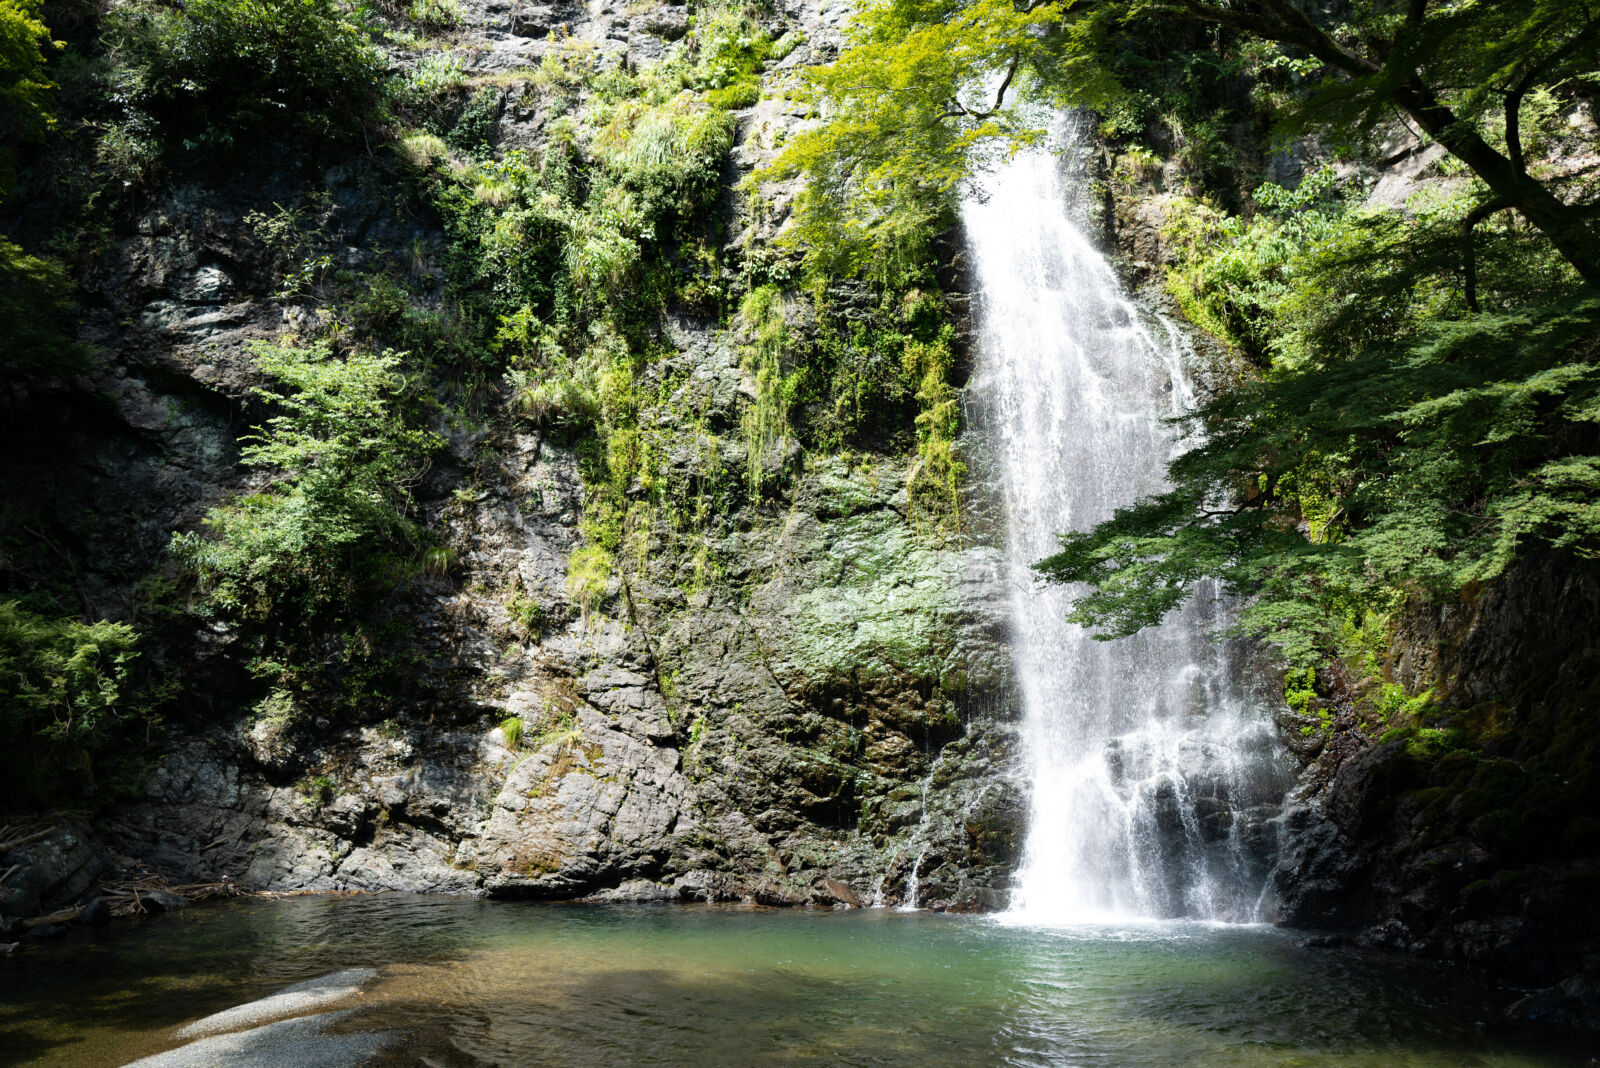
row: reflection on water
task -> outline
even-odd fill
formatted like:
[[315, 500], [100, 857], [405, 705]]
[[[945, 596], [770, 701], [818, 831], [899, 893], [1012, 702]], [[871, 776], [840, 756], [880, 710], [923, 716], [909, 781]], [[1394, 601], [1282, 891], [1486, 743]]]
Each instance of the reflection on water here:
[[172, 1032], [185, 1022], [338, 968], [375, 964], [381, 978], [357, 999], [353, 1027], [401, 1029], [408, 1039], [376, 1063], [394, 1065], [744, 1064], [1182, 1066], [1545, 1066], [1583, 1063], [1581, 1051], [1495, 1026], [1499, 1011], [1479, 984], [1449, 969], [1346, 952], [1306, 950], [1273, 928], [1188, 924], [1040, 929], [976, 919], [880, 911], [808, 912], [718, 908], [553, 906], [420, 897], [385, 896], [233, 902], [113, 929], [101, 938], [57, 943], [0, 963], [0, 1063], [87, 1067], [116, 1065], [178, 1044]]

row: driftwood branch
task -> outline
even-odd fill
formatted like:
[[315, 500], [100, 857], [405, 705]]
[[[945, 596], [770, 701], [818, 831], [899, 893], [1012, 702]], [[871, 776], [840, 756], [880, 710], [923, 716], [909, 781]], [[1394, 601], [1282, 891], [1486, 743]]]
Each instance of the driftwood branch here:
[[9, 825], [0, 829], [0, 853], [5, 853], [44, 838], [51, 832], [49, 828], [39, 830], [10, 839], [3, 837], [12, 830]]

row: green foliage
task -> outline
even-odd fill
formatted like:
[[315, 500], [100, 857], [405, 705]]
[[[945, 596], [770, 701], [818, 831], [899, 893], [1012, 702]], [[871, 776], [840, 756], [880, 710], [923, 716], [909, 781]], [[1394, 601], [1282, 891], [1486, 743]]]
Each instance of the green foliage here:
[[[66, 267], [53, 259], [32, 255], [16, 244], [0, 236], [0, 348], [0, 370], [12, 383], [41, 378], [65, 378], [85, 368], [87, 352], [75, 339], [75, 302], [71, 299], [72, 283]], [[56, 47], [39, 16], [41, 5], [37, 0], [0, 0], [0, 205], [9, 197], [23, 147], [40, 143], [56, 121], [48, 106], [55, 87], [44, 70], [45, 50]]]
[[[1307, 667], [1346, 655], [1352, 620], [1383, 619], [1409, 596], [1438, 596], [1502, 574], [1528, 545], [1540, 543], [1587, 556], [1600, 551], [1596, 363], [1600, 305], [1584, 285], [1599, 279], [1582, 204], [1596, 194], [1592, 183], [1533, 167], [1528, 151], [1558, 141], [1561, 79], [1592, 71], [1600, 25], [1567, 1], [1419, 6], [1409, 15], [1358, 2], [1331, 24], [1292, 18], [1270, 5], [1257, 11], [1157, 1], [1076, 8], [1081, 31], [1064, 54], [1105, 70], [1121, 87], [1100, 102], [1112, 136], [1135, 137], [1152, 121], [1184, 134], [1168, 75], [1132, 81], [1131, 71], [1173, 70], [1177, 57], [1203, 73], [1215, 60], [1194, 54], [1205, 45], [1150, 21], [1220, 25], [1221, 56], [1237, 56], [1285, 131], [1319, 130], [1347, 152], [1362, 149], [1397, 107], [1448, 149], [1473, 181], [1453, 194], [1414, 198], [1406, 214], [1354, 208], [1362, 193], [1339, 186], [1329, 168], [1311, 173], [1293, 191], [1264, 183], [1236, 217], [1214, 201], [1177, 201], [1165, 235], [1178, 256], [1167, 285], [1188, 318], [1248, 357], [1261, 373], [1202, 406], [1188, 421], [1198, 446], [1170, 465], [1170, 490], [1124, 510], [1092, 531], [1065, 534], [1062, 552], [1039, 565], [1050, 578], [1091, 584], [1074, 617], [1115, 637], [1155, 623], [1207, 576], [1248, 601], [1239, 625], [1278, 644], [1291, 665]], [[1289, 698], [1311, 702], [1309, 679], [1290, 679]], [[1403, 698], [1379, 687], [1375, 701], [1386, 709]], [[1416, 718], [1421, 712], [1395, 707], [1375, 714]], [[1377, 673], [1364, 653], [1357, 673]]]
[[[530, 341], [546, 330], [556, 348], [577, 348], [591, 323], [602, 320], [634, 337], [671, 297], [670, 280], [659, 257], [663, 248], [689, 235], [716, 192], [721, 163], [732, 143], [732, 120], [685, 93], [667, 97], [645, 86], [638, 93], [595, 108], [582, 131], [570, 124], [558, 128], [541, 160], [519, 149], [469, 167], [451, 164], [447, 145], [427, 135], [414, 135], [402, 144], [444, 217], [451, 238], [450, 283], [470, 313], [494, 322], [524, 317], [516, 328]], [[497, 347], [536, 361], [548, 358], [552, 347], [503, 336]], [[566, 378], [582, 379], [576, 368]]]
[[[884, 292], [874, 300], [867, 291], [838, 287], [817, 291], [814, 310], [818, 328], [809, 349], [795, 355], [799, 368], [793, 376], [793, 402], [810, 414], [802, 436], [814, 448], [832, 450], [872, 441], [892, 440], [907, 426], [914, 426], [917, 458], [909, 474], [907, 490], [914, 520], [927, 533], [940, 538], [959, 531], [958, 490], [966, 469], [955, 454], [955, 440], [960, 428], [960, 405], [951, 381], [953, 331], [937, 290], [917, 288]], [[927, 281], [926, 261], [915, 278]]]
[[445, 137], [446, 143], [455, 151], [470, 157], [487, 156], [490, 152], [490, 143], [502, 102], [500, 91], [492, 86], [484, 86], [475, 91], [467, 100]]
[[467, 82], [462, 56], [454, 52], [443, 51], [426, 55], [406, 76], [399, 89], [400, 98], [414, 103], [423, 103], [459, 87]]
[[960, 523], [959, 489], [967, 467], [956, 457], [955, 442], [960, 429], [960, 402], [949, 379], [954, 356], [952, 348], [953, 328], [945, 319], [939, 298], [915, 290], [903, 298], [904, 317], [912, 323], [922, 322], [922, 329], [908, 338], [902, 351], [902, 370], [914, 385], [919, 411], [915, 419], [919, 457], [908, 479], [908, 492], [916, 517], [931, 519], [932, 528], [941, 532], [959, 533]]
[[1162, 152], [1178, 164], [1179, 175], [1206, 189], [1229, 188], [1251, 170], [1252, 159], [1237, 148], [1238, 132], [1242, 126], [1258, 133], [1268, 118], [1260, 102], [1241, 92], [1240, 68], [1252, 69], [1260, 86], [1269, 73], [1251, 44], [1228, 33], [1213, 33], [1190, 21], [1165, 19], [1130, 19], [1110, 29], [1100, 52], [1119, 89], [1101, 105], [1101, 135], [1114, 142], [1135, 142], [1128, 147], [1135, 152], [1156, 132], [1162, 133]]
[[1347, 213], [1340, 200], [1333, 167], [1324, 167], [1306, 176], [1293, 191], [1268, 183], [1257, 188], [1254, 197], [1255, 217], [1230, 216], [1200, 201], [1179, 201], [1169, 207], [1164, 237], [1180, 260], [1167, 276], [1167, 287], [1190, 322], [1234, 346], [1256, 362], [1266, 364], [1278, 336], [1278, 306], [1293, 290], [1292, 274], [1306, 248], [1328, 240], [1346, 221]]
[[0, 802], [31, 805], [53, 800], [62, 791], [81, 801], [91, 794], [92, 758], [124, 741], [123, 729], [133, 723], [152, 720], [151, 705], [135, 690], [129, 667], [138, 654], [139, 635], [129, 624], [106, 621], [87, 623], [75, 618], [34, 612], [15, 601], [0, 601], [0, 692], [0, 728], [11, 747], [7, 775], [0, 778]]
[[743, 367], [754, 374], [756, 395], [742, 416], [742, 429], [745, 439], [749, 494], [754, 499], [759, 497], [766, 472], [766, 459], [775, 445], [780, 451], [790, 438], [789, 408], [794, 396], [795, 378], [784, 376], [783, 359], [789, 342], [784, 297], [777, 287], [771, 284], [751, 289], [741, 304], [740, 317], [751, 340], [743, 349]]
[[[1271, 339], [1272, 371], [1205, 404], [1191, 419], [1205, 442], [1172, 463], [1170, 491], [1122, 511], [1093, 531], [1067, 534], [1061, 552], [1039, 566], [1051, 577], [1095, 586], [1074, 611], [1076, 619], [1122, 635], [1159, 620], [1202, 576], [1218, 577], [1236, 595], [1252, 598], [1241, 625], [1278, 643], [1292, 663], [1308, 664], [1334, 654], [1345, 621], [1371, 611], [1385, 616], [1410, 593], [1441, 595], [1503, 573], [1527, 544], [1541, 543], [1588, 556], [1600, 552], [1600, 366], [1593, 357], [1600, 332], [1600, 300], [1585, 294], [1538, 234], [1510, 226], [1482, 234], [1482, 310], [1471, 312], [1454, 282], [1461, 204], [1403, 218], [1395, 214], [1355, 214], [1317, 223], [1309, 244], [1296, 254], [1255, 257], [1252, 268], [1208, 277], [1205, 263], [1236, 264], [1227, 246], [1202, 254], [1194, 291], [1207, 297], [1276, 292], [1276, 304], [1259, 303], [1249, 336]], [[1238, 245], [1264, 248], [1252, 228], [1234, 228]]]
[[[586, 493], [582, 544], [569, 561], [569, 588], [587, 610], [603, 600], [619, 560], [639, 560], [663, 500], [654, 458], [659, 429], [640, 427], [639, 412], [655, 395], [643, 379], [656, 352], [661, 312], [681, 299], [700, 304], [720, 296], [703, 279], [717, 270], [713, 213], [735, 125], [717, 91], [753, 81], [770, 43], [743, 8], [709, 5], [696, 11], [692, 46], [676, 57], [642, 70], [598, 70], [594, 47], [556, 39], [528, 90], [547, 97], [551, 109], [547, 141], [540, 155], [516, 148], [492, 159], [482, 133], [462, 134], [475, 107], [484, 113], [499, 100], [482, 89], [447, 126], [414, 97], [415, 118], [440, 132], [410, 134], [400, 144], [401, 155], [446, 224], [448, 293], [467, 322], [494, 324], [475, 356], [484, 373], [504, 376], [509, 409], [539, 426], [581, 441]], [[706, 494], [695, 489], [667, 509], [684, 522]]]
[[[626, 598], [657, 537], [693, 534], [697, 545], [684, 588], [694, 587], [718, 568], [711, 532], [726, 520], [738, 481], [725, 467], [724, 443], [676, 389], [675, 372], [658, 365], [661, 312], [674, 305], [702, 313], [725, 308], [729, 296], [715, 211], [735, 124], [727, 110], [755, 99], [763, 64], [796, 42], [772, 43], [743, 5], [711, 4], [696, 9], [687, 46], [669, 59], [644, 69], [599, 68], [593, 46], [555, 38], [537, 73], [522, 87], [519, 105], [545, 108], [548, 137], [540, 153], [513, 149], [492, 157], [482, 134], [462, 134], [468, 114], [499, 104], [498, 91], [480, 87], [462, 110], [459, 85], [410, 94], [401, 103], [416, 131], [401, 138], [399, 156], [448, 229], [446, 298], [459, 304], [462, 321], [482, 325], [483, 345], [464, 354], [486, 375], [503, 375], [508, 409], [532, 423], [578, 444], [585, 492], [581, 544], [569, 559], [568, 589], [585, 611], [598, 609], [613, 591]], [[746, 277], [743, 356], [756, 384], [756, 401], [742, 413], [747, 497], [758, 500], [774, 475], [771, 450], [801, 436], [797, 414], [804, 405], [811, 441], [839, 444], [855, 434], [903, 433], [922, 404], [932, 413], [919, 433], [928, 461], [918, 468], [916, 504], [951, 500], [960, 470], [948, 451], [958, 417], [948, 378], [950, 354], [938, 301], [898, 303], [907, 285], [927, 282], [928, 256], [905, 260], [894, 278], [903, 284], [867, 320], [830, 313], [824, 339], [815, 345], [790, 335], [783, 314], [787, 268], [754, 253]], [[673, 426], [691, 428], [688, 465]], [[345, 320], [392, 321], [394, 314], [353, 316]]]
[[516, 632], [524, 641], [536, 635], [543, 629], [546, 619], [544, 606], [518, 584], [511, 592], [506, 601], [506, 608]]
[[565, 752], [582, 740], [583, 734], [582, 728], [573, 712], [567, 711], [554, 717], [534, 739], [530, 744], [530, 748], [537, 750], [554, 746], [558, 751]]
[[500, 728], [504, 736], [505, 744], [508, 749], [515, 750], [520, 748], [524, 724], [520, 716], [511, 716], [502, 721]]
[[1310, 667], [1295, 667], [1286, 672], [1284, 682], [1284, 695], [1286, 703], [1292, 710], [1303, 715], [1312, 713], [1318, 695], [1316, 687], [1317, 682], [1315, 669]]
[[365, 27], [334, 0], [194, 0], [177, 8], [142, 0], [113, 7], [104, 24], [107, 49], [114, 58], [109, 89], [118, 110], [101, 148], [108, 161], [145, 162], [180, 149], [208, 153], [232, 150], [246, 137], [272, 136], [296, 129], [323, 138], [349, 138], [379, 103], [382, 63]]
[[75, 337], [76, 306], [70, 295], [73, 287], [65, 267], [55, 260], [29, 255], [20, 247], [0, 237], [0, 323], [7, 339], [0, 347], [0, 372], [12, 381], [66, 377], [86, 368], [87, 353]]
[[1373, 711], [1378, 724], [1386, 726], [1419, 722], [1434, 709], [1434, 695], [1430, 689], [1416, 695], [1410, 695], [1401, 685], [1385, 682], [1380, 684], [1373, 699]]
[[512, 391], [511, 406], [538, 426], [564, 426], [581, 429], [593, 426], [599, 415], [599, 408], [593, 369], [588, 363], [561, 356], [552, 360], [537, 373], [514, 367], [506, 376]]
[[300, 717], [292, 692], [282, 688], [276, 688], [256, 703], [252, 710], [252, 723], [263, 724], [282, 729]]
[[586, 543], [574, 550], [569, 559], [567, 590], [583, 611], [588, 612], [597, 608], [608, 592], [608, 583], [615, 565], [615, 552], [604, 543], [620, 541], [621, 516], [613, 516], [602, 512], [598, 517], [590, 515], [584, 529]]
[[433, 32], [439, 32], [455, 28], [460, 22], [462, 14], [458, 0], [412, 0], [405, 7], [406, 17], [415, 24]]
[[48, 29], [39, 18], [43, 0], [0, 0], [0, 203], [8, 197], [18, 161], [16, 154], [21, 145], [39, 142], [55, 121], [48, 105], [54, 87], [45, 70], [45, 50], [53, 46]]
[[426, 455], [440, 444], [433, 434], [407, 427], [401, 403], [406, 386], [398, 355], [355, 352], [337, 358], [326, 341], [304, 348], [260, 342], [251, 348], [262, 370], [280, 383], [255, 391], [277, 410], [248, 440], [241, 456], [246, 464], [275, 476], [271, 486], [213, 509], [205, 520], [209, 536], [193, 532], [173, 536], [173, 549], [197, 574], [210, 604], [241, 619], [294, 629], [325, 627], [363, 613], [398, 575], [402, 549], [419, 537], [408, 515], [411, 489], [425, 468]]
[[726, 110], [741, 109], [755, 104], [760, 99], [760, 73], [765, 60], [780, 58], [780, 48], [757, 25], [747, 6], [737, 3], [701, 5], [695, 12], [693, 29], [699, 55], [687, 79], [692, 87], [706, 91], [707, 102], [713, 107]]
[[1041, 131], [1021, 113], [993, 108], [993, 92], [984, 89], [996, 72], [1012, 67], [1023, 81], [1036, 83], [1046, 69], [1067, 75], [1054, 60], [1060, 49], [1060, 12], [1050, 4], [1024, 10], [1005, 0], [938, 0], [928, 3], [882, 0], [861, 7], [850, 26], [849, 45], [834, 63], [807, 70], [802, 102], [829, 114], [827, 122], [794, 136], [764, 178], [783, 179], [804, 173], [808, 182], [796, 202], [797, 220], [788, 240], [804, 249], [811, 269], [829, 276], [867, 275], [886, 289], [906, 288], [905, 268], [925, 260], [931, 235], [952, 223], [955, 198], [974, 167], [1017, 144], [1038, 138]]
[[0, 602], [0, 676], [8, 680], [0, 706], [8, 737], [35, 735], [81, 744], [90, 743], [109, 723], [127, 714], [128, 666], [137, 653], [138, 636], [130, 625], [106, 621], [87, 623], [68, 617], [51, 617], [30, 612], [14, 601]]
[[[1050, 1], [1020, 6], [999, 0], [877, 0], [859, 7], [838, 60], [807, 72], [804, 100], [828, 118], [792, 140], [767, 176], [806, 175], [792, 238], [809, 246], [811, 262], [829, 274], [892, 273], [896, 260], [947, 219], [957, 191], [993, 159], [1040, 136], [1034, 111], [1000, 106], [1009, 90], [1030, 100], [1101, 109], [1112, 136], [1133, 136], [1154, 118], [1163, 118], [1191, 172], [1225, 170], [1224, 116], [1195, 104], [1195, 88], [1222, 87], [1248, 69], [1268, 88], [1293, 89], [1261, 94], [1285, 133], [1315, 130], [1343, 147], [1363, 145], [1397, 109], [1445, 147], [1501, 200], [1518, 209], [1591, 284], [1600, 284], [1600, 264], [1587, 211], [1562, 193], [1583, 179], [1530, 173], [1521, 134], [1522, 104], [1575, 79], [1590, 79], [1600, 54], [1600, 21], [1578, 0], [1492, 0], [1487, 3], [1416, 5], [1404, 15], [1378, 0], [1356, 0], [1330, 21], [1281, 3], [1247, 9], [1179, 0]], [[1173, 93], [1188, 100], [1162, 113]]]
[[332, 777], [325, 773], [304, 780], [298, 784], [298, 789], [306, 803], [314, 810], [319, 810], [333, 799], [336, 785]]

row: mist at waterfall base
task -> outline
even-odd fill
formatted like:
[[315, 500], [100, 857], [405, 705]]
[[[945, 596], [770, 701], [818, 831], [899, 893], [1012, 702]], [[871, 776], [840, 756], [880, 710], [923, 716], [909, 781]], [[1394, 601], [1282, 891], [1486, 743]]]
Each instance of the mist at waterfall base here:
[[1049, 148], [1020, 153], [987, 178], [962, 208], [976, 293], [978, 352], [970, 406], [979, 429], [995, 443], [1006, 509], [1008, 558], [1012, 575], [1012, 649], [1023, 709], [1031, 794], [1030, 828], [1008, 915], [1021, 922], [1052, 924], [1178, 917], [1239, 922], [1270, 919], [1269, 873], [1276, 848], [1275, 818], [1290, 779], [1263, 706], [1248, 695], [1238, 651], [1211, 638], [1227, 606], [1205, 587], [1161, 626], [1107, 643], [1066, 620], [1075, 590], [1038, 582], [1031, 565], [1058, 550], [1060, 532], [1087, 528], [1163, 485], [1163, 471], [1181, 442], [1167, 419], [1183, 413], [1195, 400], [1184, 366], [1193, 353], [1173, 324], [1145, 313], [1125, 296], [1112, 268], [1076, 222], [1063, 172], [1081, 151], [1068, 124]]

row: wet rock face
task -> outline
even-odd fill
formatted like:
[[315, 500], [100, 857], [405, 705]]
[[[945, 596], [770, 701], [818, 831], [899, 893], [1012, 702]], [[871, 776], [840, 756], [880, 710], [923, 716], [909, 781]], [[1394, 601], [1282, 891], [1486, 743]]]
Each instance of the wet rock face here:
[[[824, 463], [797, 484], [790, 511], [740, 534], [725, 558], [746, 582], [687, 594], [667, 583], [682, 563], [665, 554], [631, 592], [632, 620], [581, 613], [562, 592], [577, 485], [561, 450], [547, 445], [507, 464], [508, 483], [463, 506], [454, 522], [468, 534], [464, 586], [431, 607], [433, 640], [482, 672], [468, 688], [483, 713], [447, 730], [413, 720], [335, 730], [241, 719], [224, 747], [199, 741], [169, 756], [147, 785], [147, 799], [109, 824], [121, 849], [190, 880], [230, 877], [247, 886], [283, 888], [397, 888], [522, 896], [753, 901], [821, 905], [908, 901], [931, 907], [997, 907], [1020, 841], [1022, 805], [1012, 772], [1002, 587], [994, 549], [930, 548], [902, 517], [904, 466], [886, 459], [864, 474]], [[506, 634], [505, 606], [479, 587], [536, 591], [557, 625], [531, 641], [500, 647], [491, 634]], [[501, 723], [520, 724], [514, 743]]]
[[[276, 889], [392, 889], [614, 900], [737, 900], [826, 907], [881, 903], [969, 909], [999, 906], [1019, 849], [1024, 809], [1016, 780], [1003, 571], [978, 442], [963, 442], [973, 474], [960, 535], [941, 539], [914, 512], [904, 490], [915, 458], [908, 443], [835, 456], [780, 449], [763, 458], [767, 486], [696, 546], [663, 527], [650, 532], [649, 565], [581, 605], [567, 588], [585, 497], [576, 446], [529, 426], [438, 427], [449, 443], [417, 494], [425, 522], [457, 553], [449, 575], [417, 579], [398, 598], [416, 655], [414, 691], [399, 710], [252, 712], [262, 696], [240, 667], [248, 655], [237, 635], [219, 624], [173, 643], [196, 699], [173, 724], [174, 745], [133, 802], [108, 816], [96, 831], [130, 862], [180, 879]], [[129, 564], [95, 588], [109, 611], [176, 529], [191, 529], [216, 500], [245, 488], [236, 439], [260, 418], [248, 342], [313, 325], [310, 303], [271, 298], [281, 267], [245, 222], [250, 212], [296, 202], [307, 180], [305, 161], [284, 161], [284, 171], [243, 175], [230, 186], [176, 188], [139, 218], [94, 278], [90, 338], [112, 356], [97, 386], [112, 403], [88, 446], [98, 462], [74, 483], [88, 512], [136, 517], [90, 555]], [[754, 390], [731, 338], [711, 324], [669, 317], [650, 386], [664, 401], [640, 418], [665, 421], [664, 470], [677, 480], [744, 465], [738, 426]], [[611, 62], [646, 63], [684, 35], [683, 6], [542, 5], [466, 0], [461, 29], [469, 73], [484, 75], [538, 61], [558, 28], [597, 45]], [[315, 183], [330, 191], [310, 220], [346, 270], [375, 268], [385, 249], [443, 249], [437, 222], [397, 207], [391, 176], [358, 157], [324, 166]], [[801, 118], [794, 106], [768, 100], [742, 118], [734, 170], [762, 163]], [[845, 6], [798, 4], [782, 14], [806, 39], [781, 65], [785, 72], [836, 45]], [[505, 107], [495, 126], [502, 146], [539, 144], [539, 117]]]
[[72, 818], [43, 825], [0, 826], [0, 900], [0, 943], [9, 943], [14, 935], [26, 933], [33, 937], [47, 936], [59, 928], [59, 924], [37, 924], [26, 928], [24, 922], [65, 910], [75, 913], [64, 920], [87, 921], [73, 906], [82, 901], [96, 883], [114, 870], [111, 860], [97, 841], [92, 828]]
[[1415, 604], [1404, 617], [1390, 655], [1394, 677], [1417, 689], [1432, 684], [1476, 743], [1443, 753], [1397, 741], [1374, 744], [1340, 731], [1322, 747], [1307, 752], [1296, 801], [1284, 818], [1284, 846], [1276, 876], [1287, 924], [1352, 929], [1365, 944], [1462, 960], [1481, 966], [1499, 981], [1540, 991], [1514, 1006], [1514, 1015], [1530, 1020], [1594, 1027], [1593, 978], [1600, 973], [1600, 921], [1591, 905], [1600, 886], [1600, 827], [1592, 817], [1600, 803], [1592, 773], [1600, 692], [1600, 585], [1591, 564], [1554, 557], [1529, 559], [1491, 586], [1444, 605]]

